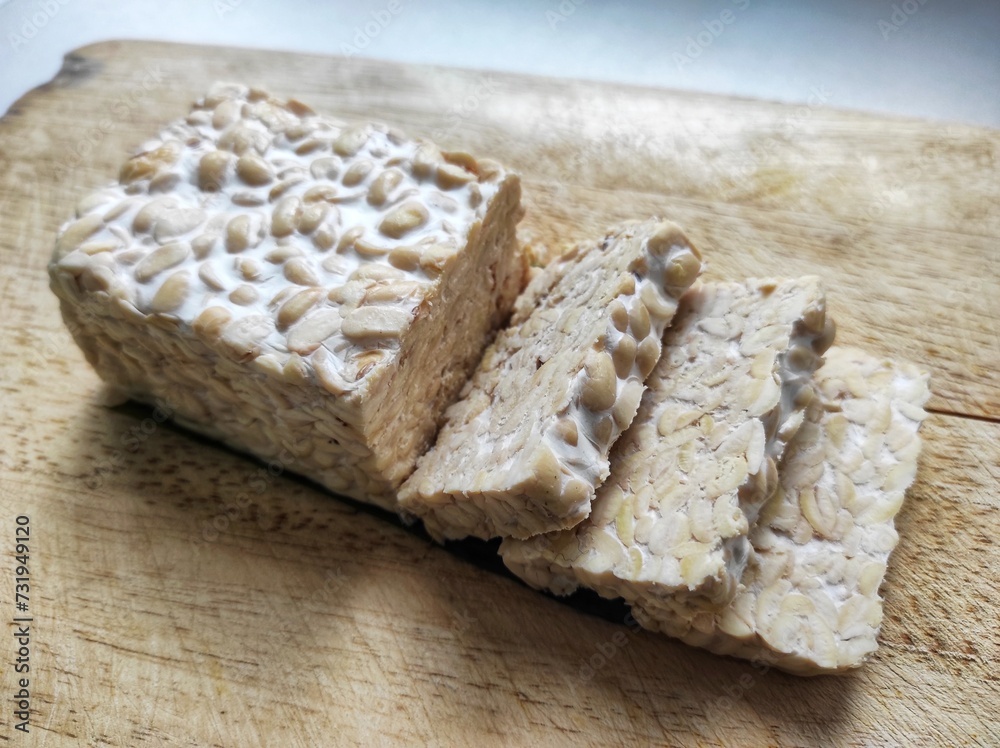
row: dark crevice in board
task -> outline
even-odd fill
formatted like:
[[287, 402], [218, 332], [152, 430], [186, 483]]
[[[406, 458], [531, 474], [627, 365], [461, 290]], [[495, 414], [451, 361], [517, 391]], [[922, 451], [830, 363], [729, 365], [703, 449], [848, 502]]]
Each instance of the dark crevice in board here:
[[929, 407], [925, 407], [925, 411], [932, 414], [966, 419], [993, 424], [1000, 424], [1000, 418], [996, 417], [964, 413], [937, 408]]
[[72, 88], [80, 86], [101, 73], [106, 65], [100, 60], [85, 56], [76, 52], [71, 52], [64, 55], [63, 63], [56, 75], [50, 80], [25, 93], [12, 103], [7, 111], [0, 114], [0, 125], [9, 118], [23, 116], [25, 108], [33, 94], [61, 88]]
[[[408, 523], [392, 512], [332, 492], [317, 483], [292, 472], [283, 472], [282, 477], [313, 489], [348, 505], [357, 511], [377, 518], [429, 543], [478, 568], [507, 578], [523, 586], [528, 586], [507, 569], [497, 552], [500, 542], [499, 538], [485, 541], [473, 537], [458, 541], [446, 541], [442, 546], [432, 539], [419, 521]], [[580, 612], [617, 624], [633, 624], [628, 607], [623, 600], [607, 600], [588, 590], [580, 590], [568, 596], [561, 597], [545, 592], [536, 592]], [[264, 466], [266, 463], [247, 453], [239, 451], [168, 420], [162, 426], [212, 448], [219, 449]], [[132, 417], [139, 421], [153, 416], [155, 409], [144, 404], [131, 401], [109, 409], [114, 412]]]
[[91, 57], [87, 57], [76, 52], [70, 52], [64, 56], [63, 63], [57, 74], [49, 83], [43, 84], [42, 89], [50, 87], [73, 87], [78, 86], [100, 73], [104, 66], [101, 61]]

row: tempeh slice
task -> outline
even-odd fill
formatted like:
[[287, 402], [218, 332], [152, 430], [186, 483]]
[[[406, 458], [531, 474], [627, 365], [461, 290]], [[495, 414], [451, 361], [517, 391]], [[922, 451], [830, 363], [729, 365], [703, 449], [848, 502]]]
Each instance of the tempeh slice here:
[[590, 587], [605, 597], [623, 597], [630, 602], [676, 597], [695, 607], [718, 608], [733, 598], [748, 555], [748, 531], [760, 506], [777, 486], [776, 464], [787, 442], [802, 423], [811, 376], [832, 339], [832, 327], [826, 322], [824, 293], [816, 277], [793, 280], [751, 280], [744, 283], [706, 283], [690, 290], [664, 340], [664, 355], [650, 378], [636, 420], [615, 446], [611, 459], [611, 475], [600, 489], [590, 517], [574, 529], [520, 541], [507, 538], [500, 548], [506, 564], [530, 584], [565, 595], [579, 586]]
[[472, 381], [451, 409], [434, 448], [419, 460], [418, 467], [401, 492], [401, 506], [420, 516], [433, 536], [449, 538], [504, 535], [524, 537], [575, 525], [588, 515], [595, 490], [608, 474], [608, 451], [635, 416], [647, 377], [660, 357], [662, 332], [675, 313], [678, 300], [701, 272], [700, 256], [675, 224], [652, 220], [615, 229], [602, 242], [582, 244], [549, 265], [533, 282], [517, 302], [511, 324], [488, 349]]
[[142, 401], [163, 402], [179, 422], [352, 497], [395, 510], [397, 490], [431, 442], [446, 407], [454, 400], [496, 329], [505, 323], [528, 272], [514, 232], [521, 215], [519, 179], [493, 162], [448, 152], [379, 124], [349, 125], [317, 114], [296, 100], [283, 101], [241, 85], [221, 84], [122, 166], [119, 181], [80, 200], [75, 221], [62, 228], [49, 271], [66, 322], [97, 373], [129, 397]]
[[819, 393], [779, 469], [780, 489], [766, 506], [751, 534], [753, 551], [738, 594], [724, 611], [713, 613], [693, 611], [680, 604], [652, 608], [634, 607], [636, 618], [643, 625], [712, 651], [765, 662], [787, 671], [808, 676], [858, 667], [877, 647], [877, 637], [883, 614], [879, 588], [885, 575], [889, 556], [899, 540], [893, 521], [916, 474], [920, 441], [918, 430], [927, 413], [922, 409], [929, 396], [928, 375], [910, 363], [893, 362], [853, 348], [833, 347], [815, 378]]

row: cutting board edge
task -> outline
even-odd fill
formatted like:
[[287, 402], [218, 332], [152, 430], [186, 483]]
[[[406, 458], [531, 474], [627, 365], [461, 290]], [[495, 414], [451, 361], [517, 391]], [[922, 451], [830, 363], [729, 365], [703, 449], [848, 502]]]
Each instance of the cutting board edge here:
[[[427, 63], [406, 62], [374, 57], [341, 55], [235, 45], [200, 44], [165, 40], [108, 38], [71, 49], [64, 54], [62, 65], [52, 78], [30, 89], [16, 99], [0, 118], [0, 128], [11, 113], [17, 113], [34, 95], [45, 92], [64, 80], [66, 85], [82, 84], [97, 67], [80, 64], [91, 59], [101, 60], [114, 45], [157, 45], [165, 47], [252, 51], [264, 54], [293, 55], [297, 57], [342, 58], [347, 62], [355, 60], [360, 64], [384, 63], [438, 72], [473, 70], [514, 79], [557, 81], [564, 83], [598, 86], [616, 91], [628, 90], [645, 93], [664, 94], [684, 99], [734, 102], [751, 107], [758, 105], [796, 110], [803, 106], [803, 102], [794, 102], [736, 94], [729, 94], [691, 89], [572, 77], [563, 78], [539, 74], [483, 68], [473, 68]], [[961, 128], [965, 134], [976, 133], [983, 137], [993, 137], [1000, 140], [1000, 129], [952, 120], [926, 118], [907, 115], [844, 107], [821, 105], [818, 109], [824, 112], [850, 118], [921, 126]], [[275, 91], [280, 96], [285, 92]]]

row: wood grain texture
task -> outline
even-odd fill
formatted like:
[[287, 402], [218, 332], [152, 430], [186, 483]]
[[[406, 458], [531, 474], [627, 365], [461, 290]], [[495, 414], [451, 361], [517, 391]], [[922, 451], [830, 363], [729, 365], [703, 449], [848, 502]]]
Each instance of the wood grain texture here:
[[[6, 354], [0, 364], [0, 534], [4, 539], [0, 595], [5, 620], [11, 616], [13, 517], [29, 513], [32, 522], [33, 740], [34, 745], [256, 745], [395, 744], [989, 745], [1000, 743], [1000, 646], [996, 601], [1000, 580], [1000, 254], [1000, 182], [996, 178], [1000, 134], [987, 130], [687, 93], [312, 56], [138, 42], [108, 42], [77, 51], [54, 81], [24, 97], [0, 123], [0, 298]], [[343, 117], [380, 119], [505, 162], [523, 172], [528, 209], [524, 237], [557, 248], [619, 219], [661, 213], [682, 223], [707, 256], [712, 278], [817, 272], [826, 278], [841, 341], [912, 359], [932, 369], [933, 397], [920, 473], [898, 522], [902, 539], [888, 572], [882, 646], [870, 665], [848, 676], [803, 680], [706, 653], [573, 610], [503, 577], [484, 571], [367, 512], [176, 429], [99, 405], [99, 384], [60, 322], [44, 269], [56, 230], [82, 191], [113, 177], [126, 152], [180, 113], [217, 77], [256, 83]], [[7, 638], [0, 647], [4, 704], [14, 688]], [[5, 705], [0, 737], [18, 741]], [[453, 109], [484, 84], [475, 106]]]

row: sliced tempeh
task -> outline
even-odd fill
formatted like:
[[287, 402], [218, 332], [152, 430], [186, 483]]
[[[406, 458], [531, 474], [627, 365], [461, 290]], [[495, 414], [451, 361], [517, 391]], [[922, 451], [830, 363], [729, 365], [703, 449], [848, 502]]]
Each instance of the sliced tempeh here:
[[891, 553], [898, 539], [893, 520], [915, 475], [920, 444], [918, 429], [926, 415], [923, 406], [929, 395], [927, 374], [911, 364], [889, 361], [852, 348], [833, 347], [815, 377], [820, 396], [809, 406], [806, 422], [791, 443], [780, 469], [780, 489], [766, 506], [751, 534], [753, 551], [736, 598], [724, 611], [713, 613], [692, 611], [676, 600], [673, 605], [633, 609], [640, 624], [719, 653], [763, 661], [790, 672], [806, 675], [840, 671], [859, 666], [877, 647], [876, 639], [882, 618], [882, 601], [878, 593]]
[[675, 224], [653, 220], [616, 229], [601, 242], [580, 245], [548, 266], [531, 284], [516, 304], [511, 326], [497, 337], [459, 401], [448, 410], [447, 419], [433, 450], [419, 460], [417, 470], [401, 490], [401, 506], [422, 517], [431, 534], [439, 537], [514, 535], [519, 538], [575, 525], [587, 515], [596, 489], [608, 474], [608, 451], [636, 414], [645, 379], [659, 360], [663, 330], [673, 316], [679, 299], [697, 277], [701, 266], [699, 255]]
[[674, 324], [665, 336], [663, 357], [648, 381], [638, 416], [611, 453], [612, 474], [599, 491], [590, 517], [575, 528], [522, 541], [506, 539], [500, 548], [507, 566], [532, 585], [566, 594], [582, 584], [608, 597], [624, 597], [630, 602], [676, 597], [695, 607], [717, 608], [733, 598], [748, 555], [747, 534], [759, 508], [777, 485], [776, 463], [786, 443], [802, 422], [812, 374], [833, 337], [825, 316], [825, 298], [818, 279], [809, 277], [796, 280], [751, 280], [744, 283], [705, 283], [685, 295]]

